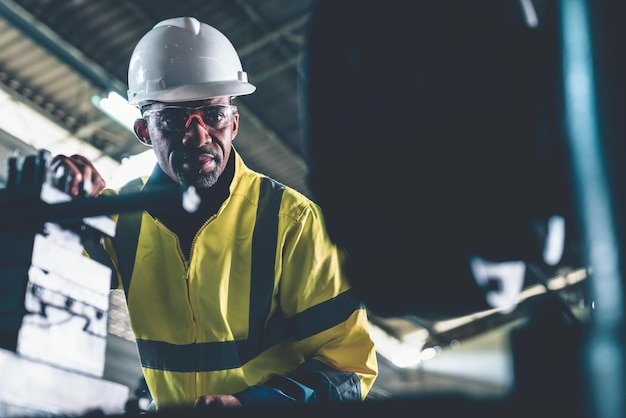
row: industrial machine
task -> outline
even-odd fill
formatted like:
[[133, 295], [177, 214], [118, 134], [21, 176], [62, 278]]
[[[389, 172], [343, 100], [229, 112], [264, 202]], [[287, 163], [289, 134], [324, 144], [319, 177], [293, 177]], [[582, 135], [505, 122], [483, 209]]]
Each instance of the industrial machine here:
[[153, 196], [147, 195], [139, 199], [133, 196], [116, 196], [93, 199], [72, 198], [53, 184], [49, 168], [50, 152], [44, 150], [22, 158], [12, 157], [8, 162], [8, 186], [0, 191], [0, 334], [0, 417], [82, 415], [96, 411], [109, 414], [124, 413], [130, 396], [128, 386], [103, 379], [112, 269], [85, 254], [98, 249], [101, 238], [115, 235], [115, 224], [108, 214], [141, 209], [143, 205], [160, 204], [164, 206], [181, 203], [178, 191], [169, 191]]

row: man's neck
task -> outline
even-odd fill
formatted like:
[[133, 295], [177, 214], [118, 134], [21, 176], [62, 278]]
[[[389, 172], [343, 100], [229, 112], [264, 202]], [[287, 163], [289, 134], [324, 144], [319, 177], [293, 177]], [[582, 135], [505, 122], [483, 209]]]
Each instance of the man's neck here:
[[[191, 243], [199, 228], [212, 216], [216, 213], [224, 202], [228, 197], [230, 192], [230, 186], [234, 177], [234, 157], [232, 153], [230, 158], [224, 171], [217, 181], [212, 187], [204, 189], [198, 191], [201, 201], [200, 206], [196, 212], [192, 213], [188, 213], [181, 207], [175, 210], [165, 211], [156, 208], [148, 211], [153, 217], [158, 219], [171, 230], [179, 236], [181, 246], [187, 257], [189, 255]], [[178, 185], [157, 165], [156, 165], [144, 189], [148, 190], [160, 187], [170, 187]]]

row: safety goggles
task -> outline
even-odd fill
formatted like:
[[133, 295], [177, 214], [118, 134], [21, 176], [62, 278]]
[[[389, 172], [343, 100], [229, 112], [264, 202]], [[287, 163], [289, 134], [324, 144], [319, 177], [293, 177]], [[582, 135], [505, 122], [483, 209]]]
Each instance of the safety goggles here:
[[206, 130], [207, 125], [218, 130], [227, 127], [233, 120], [234, 115], [239, 111], [235, 105], [212, 104], [192, 108], [180, 106], [167, 106], [157, 109], [149, 109], [143, 112], [143, 118], [150, 118], [155, 124], [158, 129], [173, 132], [184, 132], [191, 124], [194, 117]]

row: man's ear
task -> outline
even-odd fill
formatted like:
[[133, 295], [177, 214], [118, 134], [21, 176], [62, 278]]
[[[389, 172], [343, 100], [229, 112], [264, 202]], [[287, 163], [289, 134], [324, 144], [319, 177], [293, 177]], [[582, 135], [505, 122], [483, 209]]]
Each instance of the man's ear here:
[[134, 125], [134, 131], [139, 141], [148, 146], [152, 146], [150, 138], [146, 120], [141, 118], [135, 120]]
[[236, 136], [238, 132], [239, 113], [235, 113], [233, 121], [232, 139], [234, 139]]

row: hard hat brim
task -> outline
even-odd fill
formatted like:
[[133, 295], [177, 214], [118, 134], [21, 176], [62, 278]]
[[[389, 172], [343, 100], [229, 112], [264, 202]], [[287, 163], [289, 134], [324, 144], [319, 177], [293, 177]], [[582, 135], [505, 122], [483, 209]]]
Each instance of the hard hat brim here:
[[228, 80], [220, 82], [213, 82], [201, 84], [187, 85], [169, 88], [151, 93], [138, 94], [133, 97], [128, 97], [130, 105], [140, 105], [142, 102], [153, 101], [168, 103], [194, 101], [227, 96], [238, 96], [251, 94], [256, 90], [256, 86], [252, 85], [251, 83], [239, 81]]

